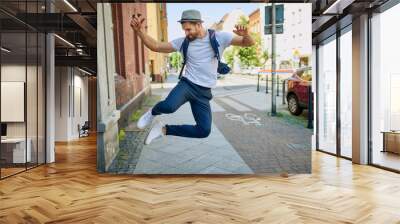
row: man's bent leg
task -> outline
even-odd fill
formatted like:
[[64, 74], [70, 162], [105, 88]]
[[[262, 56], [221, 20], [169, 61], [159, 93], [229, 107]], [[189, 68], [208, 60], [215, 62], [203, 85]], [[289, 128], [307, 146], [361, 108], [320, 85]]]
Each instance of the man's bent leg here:
[[156, 115], [173, 113], [174, 112], [182, 105], [189, 100], [190, 95], [189, 88], [190, 88], [185, 82], [181, 81], [179, 81], [177, 85], [173, 88], [165, 100], [159, 102], [153, 107], [152, 111], [152, 115]]
[[197, 125], [166, 125], [166, 135], [172, 135], [184, 137], [197, 138], [204, 138], [208, 137], [211, 131], [212, 118], [212, 114], [210, 105], [209, 100], [205, 98], [199, 99], [194, 99], [189, 102], [191, 106], [193, 115]]

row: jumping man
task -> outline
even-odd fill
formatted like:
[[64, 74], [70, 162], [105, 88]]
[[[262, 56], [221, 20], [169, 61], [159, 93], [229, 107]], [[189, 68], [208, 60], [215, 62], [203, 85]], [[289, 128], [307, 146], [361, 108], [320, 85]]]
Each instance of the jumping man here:
[[[184, 103], [189, 101], [196, 125], [164, 125], [158, 121], [153, 125], [144, 143], [149, 145], [151, 141], [165, 135], [170, 135], [193, 138], [205, 138], [210, 135], [212, 120], [212, 114], [210, 104], [212, 97], [211, 89], [216, 86], [218, 61], [216, 54], [211, 44], [209, 36], [211, 32], [203, 27], [200, 11], [195, 10], [187, 10], [182, 13], [181, 20], [178, 21], [181, 25], [185, 33], [186, 37], [177, 38], [169, 42], [160, 42], [153, 39], [142, 30], [144, 19], [134, 16], [132, 18], [131, 25], [143, 42], [146, 47], [153, 51], [163, 53], [170, 53], [176, 51], [182, 51], [181, 47], [185, 40], [189, 41], [186, 54], [187, 58], [186, 63], [185, 72], [177, 84], [171, 91], [165, 100], [159, 102], [139, 119], [137, 126], [142, 129], [152, 124], [156, 115], [173, 113]], [[246, 27], [240, 25], [236, 25], [233, 31], [236, 35], [226, 32], [215, 32], [215, 37], [218, 43], [218, 50], [221, 56], [224, 49], [231, 45], [246, 47], [254, 44], [254, 41], [250, 35]]]

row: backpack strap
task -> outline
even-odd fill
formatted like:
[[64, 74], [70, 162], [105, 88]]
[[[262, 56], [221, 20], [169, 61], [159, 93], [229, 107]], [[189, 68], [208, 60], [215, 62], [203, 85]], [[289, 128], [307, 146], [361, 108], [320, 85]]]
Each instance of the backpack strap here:
[[181, 45], [180, 50], [181, 51], [183, 55], [183, 60], [182, 65], [179, 75], [178, 79], [179, 78], [180, 80], [183, 72], [184, 66], [185, 68], [187, 58], [187, 54], [189, 43], [189, 39], [187, 38], [185, 38]]
[[[215, 54], [215, 58], [216, 56], [218, 60], [220, 63], [220, 58], [219, 49], [218, 51], [219, 44], [216, 38], [215, 32], [216, 31], [212, 29], [208, 29], [210, 42], [213, 50]], [[179, 79], [181, 79], [184, 67], [186, 64], [188, 47], [190, 42], [188, 38], [185, 38], [180, 48], [181, 53], [182, 51], [183, 57], [183, 61], [181, 69], [179, 75]]]
[[215, 32], [216, 31], [212, 29], [208, 29], [209, 35], [210, 43], [214, 51], [216, 58], [217, 56], [218, 61], [220, 61], [220, 56], [218, 46], [219, 48], [219, 44], [216, 38]]

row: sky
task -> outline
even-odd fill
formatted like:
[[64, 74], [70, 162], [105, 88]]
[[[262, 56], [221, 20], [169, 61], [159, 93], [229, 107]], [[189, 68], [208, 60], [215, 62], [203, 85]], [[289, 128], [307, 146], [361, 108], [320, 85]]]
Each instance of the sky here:
[[167, 3], [168, 30], [168, 39], [172, 40], [176, 38], [183, 37], [184, 33], [182, 29], [180, 24], [177, 22], [181, 17], [183, 11], [189, 9], [196, 9], [200, 11], [203, 20], [206, 26], [215, 22], [217, 22], [227, 13], [237, 8], [241, 9], [244, 13], [248, 15], [259, 7], [259, 3]]

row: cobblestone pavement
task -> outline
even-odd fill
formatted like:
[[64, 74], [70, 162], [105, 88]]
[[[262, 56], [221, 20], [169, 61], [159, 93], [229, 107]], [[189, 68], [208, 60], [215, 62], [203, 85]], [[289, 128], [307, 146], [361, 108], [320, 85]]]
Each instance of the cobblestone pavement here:
[[[167, 136], [162, 139], [156, 140], [152, 144], [143, 146], [143, 141], [149, 130], [138, 132], [127, 132], [127, 138], [121, 145], [121, 150], [113, 164], [112, 171], [119, 173], [146, 174], [222, 174], [277, 173], [281, 172], [296, 173], [311, 173], [311, 130], [305, 128], [304, 116], [294, 117], [289, 115], [280, 97], [277, 99], [279, 116], [273, 117], [266, 114], [270, 109], [270, 95], [265, 93], [265, 85], [261, 87], [261, 91], [257, 93], [256, 88], [257, 80], [252, 77], [233, 75], [218, 81], [218, 86], [213, 91], [214, 98], [211, 102], [213, 114], [213, 122], [212, 131], [209, 137], [204, 139], [195, 139], [172, 136]], [[195, 123], [190, 108], [189, 104], [185, 104], [176, 113], [158, 116], [157, 119], [165, 123], [172, 124]], [[165, 97], [177, 82], [176, 76], [171, 75], [161, 89], [161, 84], [153, 84], [153, 93]]]
[[[260, 105], [254, 103], [260, 100], [265, 101], [265, 94], [246, 93], [234, 96], [214, 99], [216, 103], [226, 110], [214, 113], [214, 122], [219, 129], [233, 146], [249, 167], [256, 173], [275, 173], [279, 172], [298, 173], [307, 173], [311, 172], [311, 131], [298, 124], [294, 124], [287, 121], [281, 117], [272, 117], [266, 114], [266, 110], [259, 110], [255, 108]], [[247, 101], [242, 100], [247, 98]]]

